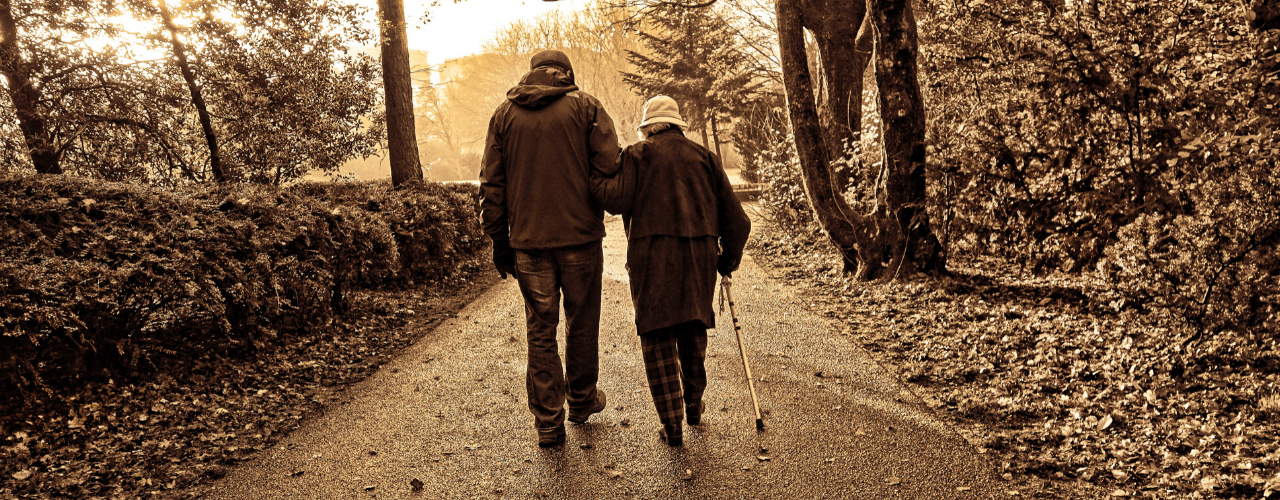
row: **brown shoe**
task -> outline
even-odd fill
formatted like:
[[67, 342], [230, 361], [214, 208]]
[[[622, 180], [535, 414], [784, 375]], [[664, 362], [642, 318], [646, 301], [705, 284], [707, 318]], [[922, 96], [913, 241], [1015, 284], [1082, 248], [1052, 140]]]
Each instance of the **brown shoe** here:
[[548, 448], [558, 446], [564, 443], [566, 438], [566, 433], [564, 425], [562, 423], [559, 427], [548, 430], [538, 429], [538, 434], [539, 438], [538, 443], [539, 447]]
[[596, 389], [597, 395], [595, 401], [590, 406], [580, 409], [570, 409], [567, 419], [573, 423], [580, 424], [585, 423], [591, 415], [603, 411], [606, 407], [606, 394], [600, 389]]
[[681, 426], [678, 423], [674, 425], [664, 425], [664, 429], [659, 431], [660, 440], [670, 447], [680, 447], [683, 443], [683, 435]]

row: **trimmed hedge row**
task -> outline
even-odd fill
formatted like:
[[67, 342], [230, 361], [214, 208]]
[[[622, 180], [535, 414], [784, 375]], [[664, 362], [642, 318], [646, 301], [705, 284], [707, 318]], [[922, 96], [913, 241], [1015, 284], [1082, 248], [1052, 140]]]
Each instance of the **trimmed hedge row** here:
[[307, 184], [286, 188], [252, 185], [196, 186], [171, 190], [62, 176], [0, 177], [0, 294], [0, 367], [13, 384], [0, 383], [0, 393], [43, 386], [50, 379], [131, 371], [162, 356], [174, 357], [210, 349], [237, 351], [257, 349], [280, 335], [313, 330], [345, 310], [347, 290], [409, 284], [442, 278], [480, 257], [488, 250], [475, 213], [476, 186], [415, 183], [393, 189], [385, 183]]

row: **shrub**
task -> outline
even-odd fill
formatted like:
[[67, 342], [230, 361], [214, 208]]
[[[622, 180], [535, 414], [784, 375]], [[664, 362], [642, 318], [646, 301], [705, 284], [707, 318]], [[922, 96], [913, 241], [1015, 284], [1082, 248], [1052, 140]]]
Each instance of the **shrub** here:
[[[447, 274], [483, 249], [474, 209], [468, 209], [469, 188], [420, 185], [397, 191], [373, 185], [285, 188], [248, 185], [192, 187], [169, 191], [127, 184], [99, 183], [73, 177], [0, 177], [0, 235], [8, 244], [0, 249], [0, 351], [9, 355], [0, 361], [17, 387], [40, 386], [46, 378], [129, 372], [156, 358], [212, 349], [235, 351], [258, 348], [277, 335], [316, 329], [345, 309], [345, 293], [354, 287], [377, 287], [408, 278], [430, 280]], [[337, 202], [344, 192], [367, 192], [363, 208]], [[408, 228], [408, 237], [394, 233]]]
[[465, 183], [447, 185], [438, 183], [412, 182], [394, 188], [385, 183], [300, 184], [292, 189], [342, 206], [361, 210], [374, 215], [383, 221], [394, 236], [399, 255], [400, 277], [409, 280], [431, 279], [448, 273], [458, 262], [486, 249], [489, 241], [480, 228], [475, 213], [478, 202], [479, 189], [476, 185]]
[[795, 147], [793, 138], [789, 133], [784, 140], [772, 143], [759, 152], [755, 160], [758, 176], [765, 185], [759, 200], [761, 209], [766, 217], [781, 230], [788, 234], [810, 233], [817, 230], [817, 222], [809, 204]]

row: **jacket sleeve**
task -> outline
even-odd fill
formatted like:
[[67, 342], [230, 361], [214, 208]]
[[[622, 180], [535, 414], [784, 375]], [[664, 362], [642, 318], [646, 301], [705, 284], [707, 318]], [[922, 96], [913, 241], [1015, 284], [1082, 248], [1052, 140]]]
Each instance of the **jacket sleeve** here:
[[590, 149], [590, 155], [589, 160], [592, 171], [600, 173], [608, 177], [614, 177], [618, 170], [620, 147], [613, 120], [597, 99], [591, 97], [590, 102], [592, 124], [589, 132], [588, 141]]
[[712, 175], [716, 177], [717, 218], [718, 232], [720, 238], [721, 254], [719, 267], [732, 271], [737, 269], [742, 257], [744, 249], [750, 233], [751, 223], [740, 203], [733, 192], [729, 179], [721, 164], [719, 157], [713, 153], [709, 153], [713, 170]]
[[480, 212], [482, 230], [493, 240], [495, 255], [510, 249], [509, 238], [509, 225], [506, 198], [506, 166], [503, 156], [501, 137], [498, 127], [499, 119], [502, 109], [500, 108], [490, 120], [485, 148], [482, 156], [480, 178], [481, 182], [480, 189], [481, 193]]
[[622, 152], [615, 176], [607, 177], [592, 169], [590, 175], [592, 194], [605, 210], [612, 214], [629, 216], [633, 208], [633, 202], [637, 181], [637, 170], [638, 162], [634, 154], [633, 146]]

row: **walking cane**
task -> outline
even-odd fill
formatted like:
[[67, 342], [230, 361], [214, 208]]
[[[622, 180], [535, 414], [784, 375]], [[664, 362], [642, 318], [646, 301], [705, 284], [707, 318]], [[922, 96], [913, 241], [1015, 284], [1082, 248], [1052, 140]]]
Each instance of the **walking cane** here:
[[730, 290], [732, 283], [729, 276], [725, 276], [721, 278], [722, 296], [722, 311], [723, 309], [723, 301], [727, 299], [741, 356], [743, 361], [744, 369], [750, 391], [756, 419], [756, 427], [758, 431], [764, 431], [764, 425], [754, 387], [753, 378], [741, 332], [740, 326], [736, 316], [735, 305], [731, 295]]

